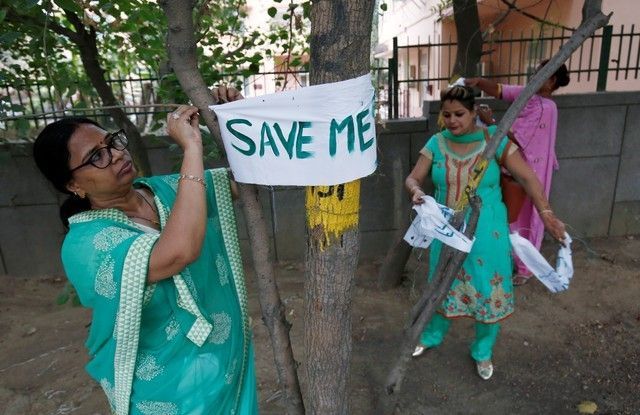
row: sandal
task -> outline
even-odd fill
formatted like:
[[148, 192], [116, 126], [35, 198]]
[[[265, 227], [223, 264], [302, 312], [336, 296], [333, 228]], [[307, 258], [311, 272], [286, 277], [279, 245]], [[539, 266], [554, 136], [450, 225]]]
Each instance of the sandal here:
[[476, 364], [477, 372], [480, 377], [484, 380], [488, 380], [492, 377], [494, 370], [493, 364], [492, 364], [491, 360], [487, 360], [483, 361], [477, 361]]
[[412, 357], [417, 357], [423, 354], [429, 347], [425, 346], [421, 344], [418, 344], [414, 350], [413, 354], [412, 352]]
[[531, 276], [528, 276], [520, 274], [517, 274], [513, 277], [512, 281], [514, 286], [520, 286], [524, 285], [530, 281]]

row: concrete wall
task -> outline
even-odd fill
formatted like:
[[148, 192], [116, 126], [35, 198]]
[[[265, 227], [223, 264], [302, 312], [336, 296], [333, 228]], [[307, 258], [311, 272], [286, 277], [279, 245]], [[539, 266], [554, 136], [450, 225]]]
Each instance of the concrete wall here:
[[[608, 93], [556, 97], [560, 116], [557, 149], [561, 169], [555, 175], [551, 198], [552, 204], [559, 216], [572, 226], [571, 233], [582, 236], [602, 236], [640, 233], [640, 97], [640, 93]], [[26, 275], [60, 274], [59, 247], [64, 235], [58, 216], [59, 197], [51, 186], [40, 176], [31, 157], [31, 145], [0, 148], [0, 274]], [[407, 197], [402, 185], [428, 135], [426, 118], [409, 120], [389, 121], [378, 127], [379, 167], [375, 174], [362, 181], [361, 227], [362, 258], [367, 259], [384, 254], [392, 239], [394, 232], [410, 214]], [[272, 251], [281, 259], [299, 259], [304, 257], [306, 244], [303, 188], [260, 188], [260, 194], [271, 235]], [[150, 158], [155, 172], [159, 174], [171, 172], [179, 158], [156, 139], [149, 147]], [[238, 210], [240, 236], [245, 257], [250, 258], [246, 231], [242, 216]], [[433, 127], [439, 103], [432, 102], [427, 114]], [[506, 104], [487, 99], [499, 117]]]

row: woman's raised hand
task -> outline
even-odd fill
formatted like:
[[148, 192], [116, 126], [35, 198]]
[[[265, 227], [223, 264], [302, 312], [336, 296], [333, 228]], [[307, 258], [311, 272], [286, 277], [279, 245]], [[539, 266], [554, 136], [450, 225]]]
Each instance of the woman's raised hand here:
[[218, 104], [222, 104], [238, 100], [243, 99], [242, 95], [239, 91], [232, 87], [228, 87], [224, 85], [219, 86], [210, 90], [210, 91], [217, 105]]
[[167, 115], [167, 133], [184, 151], [192, 146], [202, 146], [202, 142], [201, 133], [199, 127], [199, 119], [198, 108], [194, 106], [182, 105]]
[[493, 118], [493, 114], [492, 110], [488, 105], [484, 104], [479, 104], [476, 109], [476, 114], [477, 112], [478, 116], [483, 123], [487, 125], [491, 125], [495, 124], [495, 119]]
[[473, 87], [477, 87], [479, 82], [481, 78], [475, 77], [473, 78], [465, 78], [464, 82], [466, 86]]

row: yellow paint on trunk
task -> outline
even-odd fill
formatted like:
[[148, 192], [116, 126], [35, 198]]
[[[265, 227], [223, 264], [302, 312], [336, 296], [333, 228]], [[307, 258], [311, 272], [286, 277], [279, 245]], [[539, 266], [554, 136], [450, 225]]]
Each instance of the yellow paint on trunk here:
[[321, 243], [322, 249], [330, 245], [331, 238], [338, 238], [347, 230], [358, 226], [359, 216], [360, 186], [360, 181], [356, 180], [345, 184], [330, 186], [311, 186], [306, 188], [306, 204], [307, 218], [309, 229], [314, 230], [318, 229], [322, 232], [324, 239]]

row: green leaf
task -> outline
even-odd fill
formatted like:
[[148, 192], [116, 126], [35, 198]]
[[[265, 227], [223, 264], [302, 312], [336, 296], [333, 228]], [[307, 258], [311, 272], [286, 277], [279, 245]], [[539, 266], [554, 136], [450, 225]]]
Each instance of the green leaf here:
[[20, 5], [26, 9], [30, 9], [37, 5], [39, 1], [40, 0], [24, 0], [22, 5]]
[[7, 9], [0, 9], [0, 23], [2, 23], [3, 22], [5, 17], [7, 13]]
[[81, 14], [82, 10], [80, 6], [73, 0], [55, 0], [55, 3], [59, 5], [61, 8]]
[[7, 32], [0, 35], [0, 44], [10, 45], [14, 43], [15, 41], [21, 37], [22, 37], [22, 34], [18, 32]]
[[260, 71], [260, 67], [259, 64], [254, 62], [249, 65], [249, 70], [254, 74], [258, 73]]
[[310, 17], [311, 6], [311, 2], [310, 1], [306, 1], [302, 3], [303, 12], [303, 16], [305, 19], [309, 19]]
[[274, 7], [270, 7], [267, 11], [268, 15], [273, 18], [277, 13], [277, 9]]

